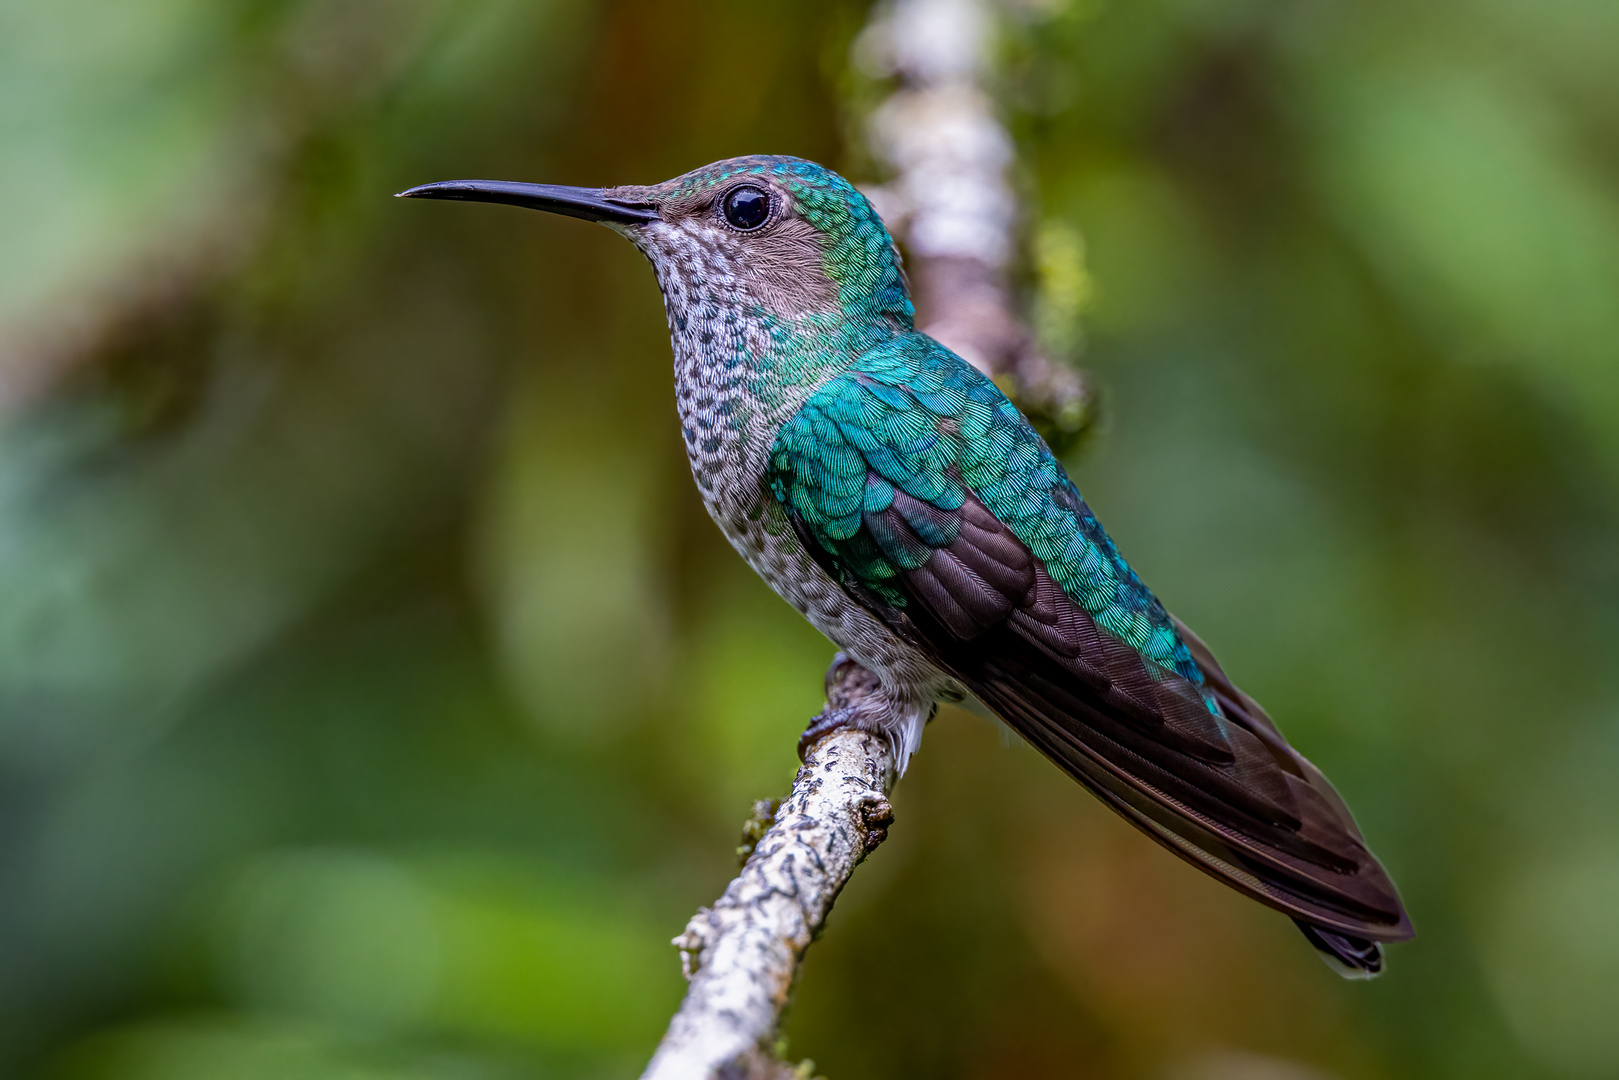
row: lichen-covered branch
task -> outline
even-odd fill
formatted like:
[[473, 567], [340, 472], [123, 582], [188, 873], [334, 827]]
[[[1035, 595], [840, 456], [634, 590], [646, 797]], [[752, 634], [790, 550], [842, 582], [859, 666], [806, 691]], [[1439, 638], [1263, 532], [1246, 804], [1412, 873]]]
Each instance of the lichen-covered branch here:
[[[893, 815], [887, 798], [894, 779], [894, 757], [887, 740], [866, 732], [839, 727], [811, 746], [789, 793], [737, 876], [713, 907], [699, 910], [676, 941], [691, 985], [642, 1080], [783, 1080], [803, 1073], [779, 1060], [775, 1052], [778, 1024], [803, 954], [819, 932], [837, 896], [860, 861], [884, 839]], [[848, 708], [876, 683], [872, 674], [841, 655], [828, 675], [828, 709]]]

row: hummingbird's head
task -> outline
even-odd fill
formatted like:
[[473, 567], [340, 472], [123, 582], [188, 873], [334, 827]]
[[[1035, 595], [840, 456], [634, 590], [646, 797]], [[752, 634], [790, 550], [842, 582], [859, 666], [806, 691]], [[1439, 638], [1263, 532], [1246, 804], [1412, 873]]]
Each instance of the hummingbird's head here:
[[659, 184], [595, 189], [494, 181], [453, 181], [413, 187], [401, 196], [509, 203], [600, 222], [628, 237], [652, 261], [673, 320], [693, 305], [714, 304], [789, 321], [816, 316], [910, 328], [914, 314], [894, 243], [869, 201], [843, 177], [817, 164], [792, 157], [752, 156], [720, 161]]

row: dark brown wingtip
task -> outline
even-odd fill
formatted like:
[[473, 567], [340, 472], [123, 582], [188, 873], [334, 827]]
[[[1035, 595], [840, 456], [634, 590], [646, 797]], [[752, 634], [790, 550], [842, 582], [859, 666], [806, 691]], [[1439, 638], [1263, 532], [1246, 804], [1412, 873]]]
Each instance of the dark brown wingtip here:
[[1367, 980], [1381, 975], [1384, 967], [1384, 956], [1381, 943], [1372, 940], [1351, 936], [1320, 928], [1302, 920], [1294, 919], [1296, 924], [1329, 967], [1346, 979]]

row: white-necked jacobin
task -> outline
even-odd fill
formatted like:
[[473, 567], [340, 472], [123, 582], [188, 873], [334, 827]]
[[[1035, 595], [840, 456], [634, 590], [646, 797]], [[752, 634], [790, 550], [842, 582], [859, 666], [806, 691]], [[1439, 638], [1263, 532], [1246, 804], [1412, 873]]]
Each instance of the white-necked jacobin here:
[[1125, 562], [1043, 440], [989, 378], [916, 328], [896, 245], [866, 198], [842, 177], [807, 160], [760, 156], [721, 161], [660, 184], [596, 189], [495, 181], [452, 181], [411, 188], [402, 196], [515, 204], [602, 223], [628, 238], [652, 263], [663, 294], [673, 343], [676, 400], [692, 472], [708, 510], [730, 542], [769, 585], [882, 684], [862, 705], [828, 719], [886, 735], [903, 771], [937, 702], [972, 694], [1089, 791], [1164, 846], [1232, 887], [1293, 917], [1314, 946], [1343, 974], [1366, 978], [1382, 968], [1382, 944], [1414, 933], [1397, 892], [1326, 777], [1288, 744], [1264, 710], [1230, 680], [1201, 641], [1168, 612]]

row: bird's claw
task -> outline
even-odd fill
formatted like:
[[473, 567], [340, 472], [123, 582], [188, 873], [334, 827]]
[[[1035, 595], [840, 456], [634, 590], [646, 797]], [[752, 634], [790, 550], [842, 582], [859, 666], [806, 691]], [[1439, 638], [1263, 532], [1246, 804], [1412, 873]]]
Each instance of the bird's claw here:
[[806, 760], [809, 750], [822, 738], [838, 728], [848, 726], [854, 721], [856, 714], [854, 710], [846, 708], [837, 708], [830, 705], [814, 718], [800, 736], [798, 743], [798, 755], [801, 762]]

